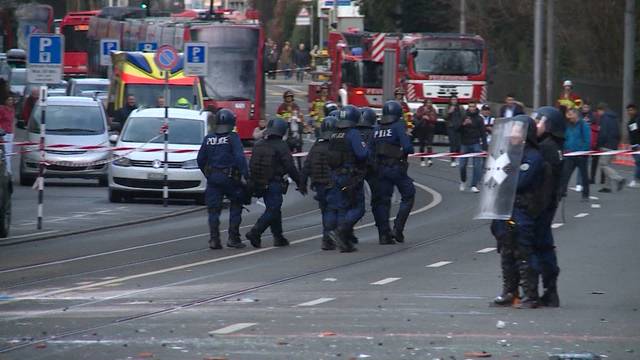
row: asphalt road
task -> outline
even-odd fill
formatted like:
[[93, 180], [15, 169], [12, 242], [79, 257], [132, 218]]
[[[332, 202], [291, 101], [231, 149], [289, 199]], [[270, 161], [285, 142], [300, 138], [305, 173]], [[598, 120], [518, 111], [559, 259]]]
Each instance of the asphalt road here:
[[[407, 243], [380, 247], [370, 213], [358, 224], [359, 252], [347, 254], [320, 251], [320, 216], [313, 198], [289, 191], [283, 209], [285, 235], [293, 242], [289, 248], [273, 248], [267, 231], [262, 249], [212, 251], [207, 248], [208, 231], [204, 211], [119, 228], [14, 245], [0, 247], [0, 359], [362, 359], [474, 359], [468, 352], [486, 351], [498, 359], [546, 359], [550, 353], [591, 352], [613, 359], [638, 359], [640, 350], [640, 290], [637, 234], [640, 230], [640, 191], [630, 188], [614, 194], [597, 193], [590, 203], [579, 203], [579, 193], [570, 191], [563, 223], [559, 216], [555, 230], [561, 273], [559, 286], [562, 306], [557, 309], [520, 310], [487, 306], [500, 289], [499, 258], [486, 221], [472, 221], [478, 195], [458, 192], [457, 172], [444, 161], [437, 161], [430, 169], [412, 164], [409, 172], [418, 186], [415, 208], [406, 228]], [[94, 205], [102, 188], [75, 187], [70, 191], [89, 194], [69, 201]], [[244, 214], [243, 233], [253, 224], [264, 207], [254, 202]], [[159, 204], [135, 204], [152, 207]]]

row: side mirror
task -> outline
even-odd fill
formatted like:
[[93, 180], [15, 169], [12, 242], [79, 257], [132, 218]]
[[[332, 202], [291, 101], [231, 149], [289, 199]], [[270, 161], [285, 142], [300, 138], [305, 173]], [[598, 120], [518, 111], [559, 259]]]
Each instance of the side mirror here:
[[113, 145], [115, 145], [117, 143], [119, 136], [120, 135], [114, 134], [113, 134], [109, 136], [109, 142]]

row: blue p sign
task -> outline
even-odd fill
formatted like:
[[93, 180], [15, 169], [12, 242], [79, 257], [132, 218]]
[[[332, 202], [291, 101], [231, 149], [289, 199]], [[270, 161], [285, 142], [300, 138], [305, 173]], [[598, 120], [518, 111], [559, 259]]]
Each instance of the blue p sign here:
[[185, 46], [186, 60], [184, 65], [184, 69], [185, 75], [190, 76], [206, 76], [208, 71], [207, 58], [207, 43], [186, 43]]
[[193, 63], [203, 63], [205, 58], [205, 50], [204, 46], [192, 46], [188, 48], [187, 61]]
[[31, 64], [62, 64], [62, 41], [60, 36], [56, 35], [35, 35], [35, 34], [30, 37], [29, 44], [29, 53], [28, 62]]
[[147, 52], [155, 52], [158, 46], [156, 42], [139, 42], [137, 48], [138, 51]]
[[110, 56], [111, 51], [118, 51], [120, 47], [119, 39], [100, 39], [100, 65], [107, 66], [111, 65], [111, 54]]

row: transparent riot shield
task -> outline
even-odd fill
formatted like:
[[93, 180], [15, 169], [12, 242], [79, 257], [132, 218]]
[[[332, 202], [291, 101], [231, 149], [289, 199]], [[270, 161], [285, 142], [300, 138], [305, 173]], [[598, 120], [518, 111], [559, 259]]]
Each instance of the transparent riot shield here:
[[480, 198], [479, 210], [474, 219], [500, 219], [505, 220], [511, 218], [514, 203], [520, 165], [522, 158], [528, 125], [521, 121], [516, 121], [512, 118], [500, 118], [495, 121], [492, 131], [492, 137], [485, 163]]

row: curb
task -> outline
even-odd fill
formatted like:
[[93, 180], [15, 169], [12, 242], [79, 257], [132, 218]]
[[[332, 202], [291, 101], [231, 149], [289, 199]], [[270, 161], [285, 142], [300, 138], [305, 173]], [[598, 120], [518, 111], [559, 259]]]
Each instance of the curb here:
[[46, 235], [12, 241], [0, 241], [0, 247], [15, 245], [25, 243], [47, 240], [61, 237], [77, 235], [105, 230], [122, 227], [140, 224], [193, 213], [206, 209], [206, 206], [197, 206], [192, 208], [172, 212], [156, 216], [144, 218], [136, 220], [122, 222], [96, 227], [77, 230], [57, 233], [47, 234]]

